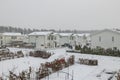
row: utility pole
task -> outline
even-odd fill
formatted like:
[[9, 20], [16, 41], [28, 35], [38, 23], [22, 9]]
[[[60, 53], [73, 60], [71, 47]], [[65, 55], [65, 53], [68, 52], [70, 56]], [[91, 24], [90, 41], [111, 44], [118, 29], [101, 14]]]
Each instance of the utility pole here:
[[73, 69], [72, 72], [72, 80], [73, 80], [74, 74]]

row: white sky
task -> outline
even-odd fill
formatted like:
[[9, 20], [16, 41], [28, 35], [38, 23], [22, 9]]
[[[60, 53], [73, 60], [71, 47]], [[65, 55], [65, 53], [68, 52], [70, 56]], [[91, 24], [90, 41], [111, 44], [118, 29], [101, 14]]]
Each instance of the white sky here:
[[18, 27], [33, 28], [42, 29], [40, 28], [51, 29], [68, 29], [89, 30], [95, 29], [114, 28], [119, 28], [120, 26], [120, 0], [0, 0], [0, 25]]

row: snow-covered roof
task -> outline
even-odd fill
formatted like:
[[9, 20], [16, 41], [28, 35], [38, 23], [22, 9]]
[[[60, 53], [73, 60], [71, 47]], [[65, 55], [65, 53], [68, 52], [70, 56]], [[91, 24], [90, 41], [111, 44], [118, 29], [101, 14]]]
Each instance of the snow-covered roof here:
[[58, 35], [60, 33], [53, 33], [53, 35]]
[[90, 33], [83, 33], [79, 34], [74, 34], [74, 36], [78, 36], [82, 37], [83, 36], [88, 36], [86, 37], [90, 36]]
[[104, 32], [108, 31], [113, 33], [120, 34], [120, 31], [119, 31], [115, 29], [106, 29], [99, 31], [95, 33], [91, 34], [91, 36], [93, 36], [101, 33]]
[[2, 35], [13, 36], [21, 36], [21, 33], [17, 33], [11, 32], [4, 32], [6, 33], [2, 33]]
[[53, 33], [51, 32], [33, 32], [27, 35], [33, 35], [31, 36], [36, 35], [47, 35]]
[[119, 33], [120, 33], [120, 30], [115, 29], [111, 29], [111, 30], [116, 32]]
[[73, 34], [74, 33], [59, 33], [60, 36], [69, 36]]

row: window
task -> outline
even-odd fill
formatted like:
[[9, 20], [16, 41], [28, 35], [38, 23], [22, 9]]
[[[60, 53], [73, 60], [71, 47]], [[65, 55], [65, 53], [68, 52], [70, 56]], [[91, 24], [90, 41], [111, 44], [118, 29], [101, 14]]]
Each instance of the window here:
[[112, 41], [114, 42], [114, 37], [112, 37]]
[[50, 46], [50, 43], [46, 44], [49, 46]]
[[48, 36], [48, 40], [50, 40], [50, 36]]
[[62, 36], [59, 37], [62, 38]]
[[11, 39], [17, 39], [17, 36], [12, 36]]
[[101, 36], [99, 36], [99, 42], [101, 42]]
[[113, 47], [113, 50], [117, 50], [117, 47]]
[[38, 38], [38, 36], [35, 37]]
[[72, 36], [70, 36], [70, 40], [73, 40], [75, 38]]
[[56, 37], [54, 37], [54, 40], [56, 40]]
[[54, 36], [50, 35], [48, 36], [48, 40], [53, 40], [54, 38]]
[[41, 46], [44, 46], [44, 44], [41, 44]]
[[86, 35], [84, 35], [83, 38], [85, 41], [87, 39]]
[[0, 40], [1, 39], [4, 37], [0, 36]]
[[102, 48], [100, 46], [96, 46], [97, 50], [98, 49]]
[[3, 43], [3, 41], [1, 41], [1, 46]]
[[53, 36], [51, 36], [51, 40], [53, 40]]

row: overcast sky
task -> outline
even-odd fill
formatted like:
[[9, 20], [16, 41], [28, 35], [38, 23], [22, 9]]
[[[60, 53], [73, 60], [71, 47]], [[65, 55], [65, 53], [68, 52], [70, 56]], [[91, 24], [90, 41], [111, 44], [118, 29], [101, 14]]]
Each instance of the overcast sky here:
[[120, 26], [120, 0], [0, 0], [0, 25], [9, 26], [19, 27], [26, 28], [35, 28], [39, 29], [43, 28], [48, 29], [67, 29], [90, 30], [95, 29], [114, 28], [119, 28]]

